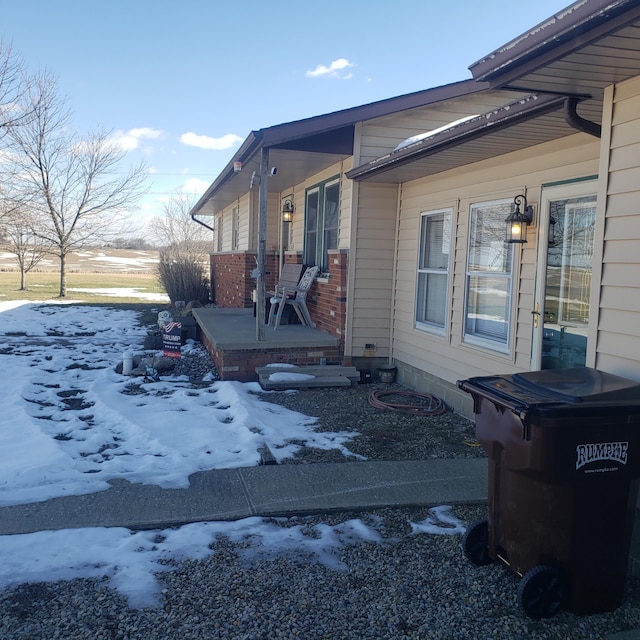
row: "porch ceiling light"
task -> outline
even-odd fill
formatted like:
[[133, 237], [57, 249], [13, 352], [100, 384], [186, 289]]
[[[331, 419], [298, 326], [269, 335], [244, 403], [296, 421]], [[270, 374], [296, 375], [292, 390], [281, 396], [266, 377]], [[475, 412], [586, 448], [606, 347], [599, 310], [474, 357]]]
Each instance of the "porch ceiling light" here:
[[523, 195], [517, 195], [514, 199], [515, 209], [506, 219], [506, 234], [505, 243], [526, 243], [527, 230], [528, 226], [533, 221], [533, 207], [527, 204], [527, 198]]
[[292, 199], [287, 199], [283, 202], [282, 209], [282, 220], [285, 222], [291, 222], [293, 218], [294, 209], [294, 205]]

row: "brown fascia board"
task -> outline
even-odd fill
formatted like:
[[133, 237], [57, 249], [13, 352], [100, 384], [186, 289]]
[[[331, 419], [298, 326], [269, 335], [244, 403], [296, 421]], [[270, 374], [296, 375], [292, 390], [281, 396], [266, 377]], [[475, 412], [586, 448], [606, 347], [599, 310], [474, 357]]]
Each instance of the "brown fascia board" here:
[[579, 0], [522, 35], [518, 37], [471, 65], [469, 69], [476, 80], [490, 83], [491, 88], [506, 87], [520, 76], [538, 69], [627, 25], [640, 17], [640, 3], [636, 0]]
[[347, 172], [347, 177], [356, 181], [373, 177], [388, 170], [437, 153], [450, 148], [514, 125], [525, 120], [562, 108], [567, 97], [551, 94], [532, 94], [498, 108], [482, 114], [474, 118], [433, 135]]
[[332, 130], [355, 125], [359, 122], [371, 120], [377, 118], [471, 94], [487, 89], [488, 85], [470, 79], [391, 98], [314, 117], [277, 125], [261, 130], [265, 147], [278, 146], [282, 149], [287, 142], [319, 134]]
[[301, 140], [334, 130], [354, 126], [358, 122], [368, 120], [475, 93], [488, 89], [488, 84], [469, 79], [438, 87], [391, 98], [331, 113], [273, 126], [252, 132], [212, 184], [191, 210], [192, 215], [197, 215], [209, 200], [233, 175], [233, 166], [235, 162], [245, 162], [263, 148], [282, 148], [301, 149]]

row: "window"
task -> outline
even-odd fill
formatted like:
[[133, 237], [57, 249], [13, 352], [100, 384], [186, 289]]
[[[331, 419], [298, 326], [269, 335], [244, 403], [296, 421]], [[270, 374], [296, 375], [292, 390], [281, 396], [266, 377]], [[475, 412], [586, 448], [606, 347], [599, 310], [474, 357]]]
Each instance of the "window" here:
[[513, 245], [504, 243], [505, 227], [505, 219], [513, 211], [514, 205], [512, 201], [500, 201], [472, 205], [470, 213], [469, 240], [466, 281], [465, 323], [464, 330], [465, 340], [502, 351], [507, 351], [509, 347], [509, 331], [512, 291], [513, 267]]
[[237, 207], [233, 208], [232, 220], [232, 250], [236, 251], [239, 247], [239, 241], [240, 221], [239, 208]]
[[304, 263], [308, 266], [319, 266], [323, 272], [328, 271], [328, 251], [338, 248], [339, 214], [339, 179], [336, 178], [310, 188], [306, 193], [305, 224]]
[[223, 248], [223, 214], [220, 214], [217, 218], [218, 227], [217, 240], [217, 252], [222, 252]]
[[421, 217], [418, 264], [416, 303], [416, 322], [418, 326], [440, 333], [445, 333], [448, 305], [449, 275], [449, 268], [451, 248], [451, 236], [452, 214], [451, 210], [422, 213]]
[[[548, 295], [545, 304], [545, 318], [555, 317], [558, 325], [581, 325], [587, 328], [590, 312], [590, 296], [596, 208], [596, 201], [591, 195], [587, 197], [550, 201], [550, 217], [554, 222], [556, 242], [548, 248], [547, 277], [547, 287], [550, 293], [555, 287], [555, 295]], [[554, 315], [551, 310], [555, 305], [558, 309]]]

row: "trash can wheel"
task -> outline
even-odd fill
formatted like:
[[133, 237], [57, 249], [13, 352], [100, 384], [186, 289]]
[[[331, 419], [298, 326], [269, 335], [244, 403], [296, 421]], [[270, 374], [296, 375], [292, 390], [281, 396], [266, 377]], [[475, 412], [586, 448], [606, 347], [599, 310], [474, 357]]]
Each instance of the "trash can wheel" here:
[[561, 572], [552, 566], [539, 565], [525, 573], [518, 587], [518, 600], [521, 607], [529, 617], [539, 619], [552, 617], [560, 610], [566, 595], [566, 582]]
[[469, 561], [478, 566], [484, 566], [492, 563], [493, 559], [489, 556], [488, 547], [488, 520], [484, 519], [473, 524], [468, 528], [463, 537], [462, 542], [463, 549], [466, 556]]

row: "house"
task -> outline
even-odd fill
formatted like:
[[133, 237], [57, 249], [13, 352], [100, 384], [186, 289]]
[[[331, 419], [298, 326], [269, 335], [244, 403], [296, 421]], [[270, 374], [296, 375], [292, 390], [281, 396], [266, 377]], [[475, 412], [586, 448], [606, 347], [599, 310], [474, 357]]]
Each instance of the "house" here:
[[[587, 365], [640, 381], [640, 58], [640, 2], [581, 0], [470, 66], [473, 77], [495, 89], [514, 91], [515, 97], [504, 105], [439, 131], [346, 172], [361, 189], [366, 184], [396, 188], [397, 200], [390, 353], [403, 384], [442, 395], [452, 407], [471, 415], [470, 399], [456, 390], [455, 380], [472, 376]], [[506, 217], [529, 206], [532, 216], [525, 243], [505, 243]]]
[[[191, 212], [196, 219], [212, 215], [216, 247], [210, 258], [216, 303], [220, 306], [252, 306], [257, 281], [250, 276], [263, 243], [265, 255], [264, 280], [268, 287], [284, 260], [321, 265], [322, 272], [307, 303], [319, 329], [339, 337], [342, 355], [363, 369], [388, 360], [398, 367], [398, 380], [410, 388], [438, 394], [453, 408], [471, 415], [470, 397], [456, 388], [456, 380], [471, 376], [585, 365], [640, 380], [640, 204], [640, 3], [635, 0], [581, 0], [470, 66], [473, 79], [368, 105], [253, 132]], [[506, 219], [517, 211], [532, 213], [524, 243], [505, 243]], [[283, 212], [293, 212], [293, 223], [282, 223]]]
[[[339, 339], [339, 357], [367, 370], [388, 362], [390, 355], [390, 323], [393, 294], [397, 193], [397, 185], [358, 183], [346, 178], [347, 171], [391, 152], [405, 139], [487, 110], [497, 108], [513, 95], [508, 91], [490, 89], [486, 83], [468, 80], [308, 119], [287, 123], [252, 132], [192, 210], [192, 218], [214, 229], [214, 246], [210, 257], [213, 300], [219, 308], [253, 308], [261, 285], [255, 279], [256, 264], [263, 260], [262, 275], [265, 290], [272, 289], [284, 261], [322, 268], [306, 302], [317, 329]], [[293, 217], [291, 222], [284, 221], [285, 215]]]

